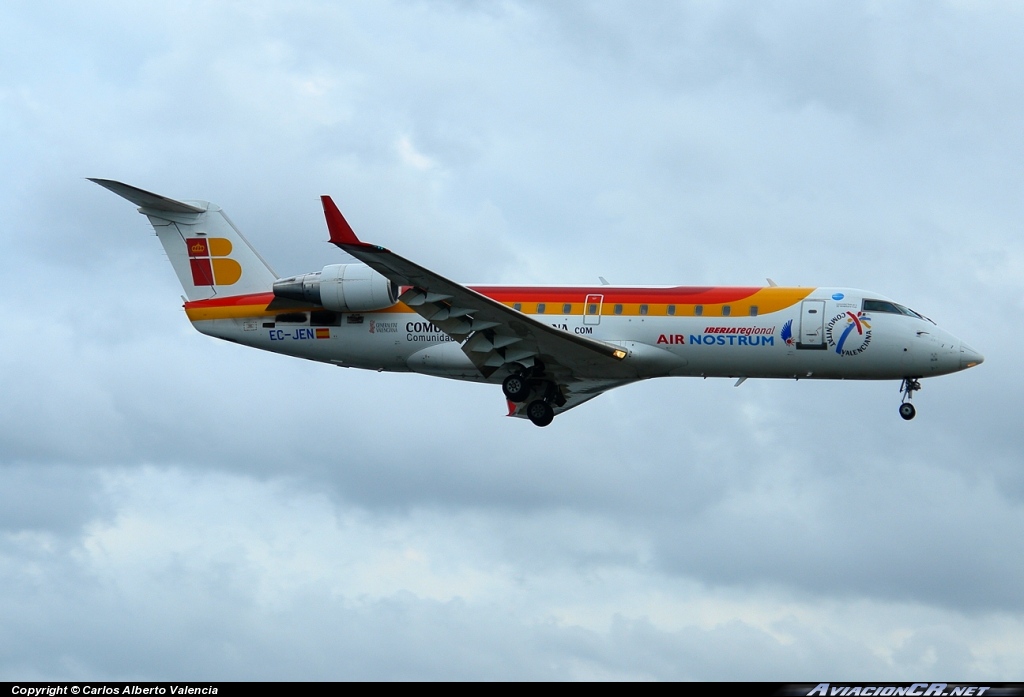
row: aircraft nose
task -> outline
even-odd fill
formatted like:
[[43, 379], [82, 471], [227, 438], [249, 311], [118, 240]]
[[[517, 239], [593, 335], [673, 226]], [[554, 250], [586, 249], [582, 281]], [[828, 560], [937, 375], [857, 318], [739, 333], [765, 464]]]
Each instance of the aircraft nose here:
[[984, 356], [966, 344], [961, 341], [960, 356], [960, 365], [961, 369], [964, 369], [976, 366], [984, 362]]

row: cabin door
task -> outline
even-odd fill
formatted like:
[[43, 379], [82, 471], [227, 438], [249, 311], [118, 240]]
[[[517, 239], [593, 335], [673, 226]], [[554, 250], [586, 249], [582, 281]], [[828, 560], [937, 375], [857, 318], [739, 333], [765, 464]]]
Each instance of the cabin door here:
[[585, 325], [600, 325], [601, 312], [603, 301], [603, 295], [597, 294], [586, 295], [584, 306], [584, 316], [583, 321]]
[[801, 316], [799, 340], [796, 348], [803, 349], [825, 349], [824, 326], [824, 316], [825, 300], [804, 300], [801, 305]]

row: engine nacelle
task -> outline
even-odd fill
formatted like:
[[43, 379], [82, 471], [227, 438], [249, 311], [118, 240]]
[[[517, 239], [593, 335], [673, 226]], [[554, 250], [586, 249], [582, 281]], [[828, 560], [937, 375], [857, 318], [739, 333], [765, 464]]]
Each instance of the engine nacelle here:
[[335, 264], [325, 266], [322, 271], [279, 280], [273, 284], [274, 296], [323, 306], [326, 309], [338, 312], [370, 312], [391, 307], [397, 302], [398, 286], [363, 264]]

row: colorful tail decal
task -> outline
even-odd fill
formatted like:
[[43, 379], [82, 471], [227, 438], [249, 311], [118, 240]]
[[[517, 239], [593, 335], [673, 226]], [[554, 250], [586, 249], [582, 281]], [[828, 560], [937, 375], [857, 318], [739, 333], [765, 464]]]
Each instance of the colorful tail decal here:
[[242, 274], [241, 265], [233, 259], [229, 258], [233, 248], [231, 241], [225, 238], [187, 238], [186, 242], [192, 274], [192, 282], [196, 286], [232, 285], [238, 282]]
[[180, 202], [112, 180], [90, 179], [139, 206], [139, 211], [148, 217], [169, 258], [189, 301], [207, 299], [222, 295], [237, 295], [265, 292], [271, 289], [276, 275], [231, 222], [219, 206], [202, 201]]

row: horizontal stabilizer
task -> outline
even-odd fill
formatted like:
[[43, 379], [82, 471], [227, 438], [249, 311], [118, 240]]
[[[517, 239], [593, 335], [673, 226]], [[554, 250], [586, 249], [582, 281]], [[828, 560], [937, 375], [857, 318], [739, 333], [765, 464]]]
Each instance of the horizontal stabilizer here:
[[118, 195], [141, 207], [173, 213], [203, 213], [205, 209], [181, 202], [116, 181], [97, 178], [88, 178], [93, 182], [104, 187]]

